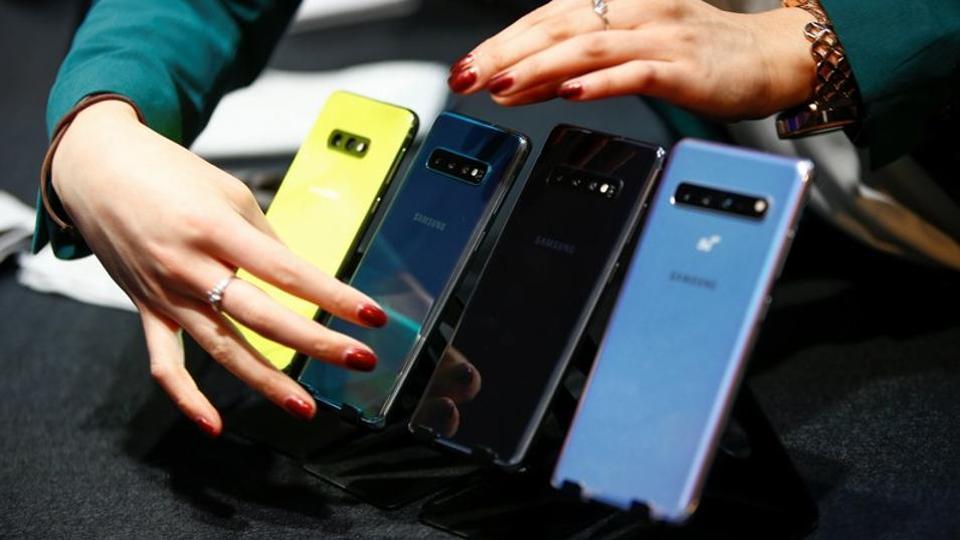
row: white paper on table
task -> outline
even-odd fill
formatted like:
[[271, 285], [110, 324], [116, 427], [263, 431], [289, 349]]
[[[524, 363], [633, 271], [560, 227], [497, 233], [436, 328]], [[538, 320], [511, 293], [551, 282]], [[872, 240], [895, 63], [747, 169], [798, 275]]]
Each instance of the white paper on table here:
[[18, 282], [22, 285], [38, 292], [58, 294], [89, 304], [135, 312], [136, 309], [128, 297], [112, 279], [96, 257], [90, 256], [74, 260], [61, 260], [56, 258], [49, 245], [36, 255], [20, 254], [18, 261], [20, 268], [17, 275]]
[[366, 22], [373, 19], [407, 15], [414, 12], [420, 5], [420, 0], [304, 0], [296, 14], [290, 31], [294, 32], [351, 23]]
[[344, 90], [415, 110], [422, 123], [421, 133], [426, 133], [435, 117], [444, 109], [448, 96], [447, 84], [448, 68], [438, 63], [413, 61], [395, 61], [361, 65], [337, 71], [310, 73], [268, 70], [250, 86], [233, 92], [225, 96], [213, 114], [209, 123], [191, 148], [206, 159], [294, 154], [307, 135], [328, 96], [336, 90]]

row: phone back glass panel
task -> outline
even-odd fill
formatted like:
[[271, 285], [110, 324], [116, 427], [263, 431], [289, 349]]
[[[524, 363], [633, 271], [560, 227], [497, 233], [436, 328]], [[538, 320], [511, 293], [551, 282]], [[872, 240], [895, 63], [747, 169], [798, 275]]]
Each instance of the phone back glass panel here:
[[[566, 481], [579, 485], [585, 497], [628, 509], [635, 501], [648, 505], [654, 518], [683, 522], [694, 510], [718, 437], [725, 424], [755, 332], [763, 314], [773, 279], [785, 256], [813, 166], [807, 162], [690, 140], [677, 144], [645, 222], [609, 324], [552, 478], [558, 488]], [[683, 183], [763, 198], [766, 213], [760, 220], [711, 209], [679, 204], [673, 197]]]
[[[455, 113], [442, 113], [435, 122], [357, 268], [350, 284], [369, 295], [388, 311], [389, 322], [384, 328], [369, 329], [336, 319], [328, 324], [331, 329], [353, 337], [371, 346], [378, 356], [377, 368], [371, 373], [356, 372], [311, 359], [298, 378], [322, 403], [335, 408], [349, 406], [360, 411], [362, 421], [374, 425], [381, 425], [409, 367], [429, 330], [429, 320], [453, 287], [465, 262], [528, 152], [526, 139], [521, 135]], [[434, 169], [428, 162], [438, 150], [480, 161], [486, 166], [486, 173], [476, 182], [468, 182]]]
[[520, 463], [556, 389], [590, 315], [639, 216], [642, 204], [662, 160], [662, 148], [572, 126], [559, 126], [553, 130], [497, 242], [455, 332], [432, 377], [410, 426], [430, 428], [440, 443], [464, 451], [479, 447], [489, 450], [500, 465], [511, 466]]
[[[290, 250], [330, 275], [338, 275], [346, 261], [351, 259], [359, 239], [375, 209], [375, 205], [394, 174], [417, 129], [417, 117], [410, 110], [345, 92], [336, 92], [331, 95], [288, 170], [266, 215], [273, 229]], [[316, 305], [288, 293], [241, 269], [236, 275], [262, 289], [283, 306], [305, 317], [313, 318], [318, 310]], [[282, 369], [288, 366], [296, 354], [294, 350], [263, 337], [248, 328], [238, 325], [240, 332], [254, 348], [276, 367]], [[363, 153], [344, 152], [346, 143], [353, 136], [364, 141]], [[340, 132], [339, 148], [331, 144], [335, 132]]]

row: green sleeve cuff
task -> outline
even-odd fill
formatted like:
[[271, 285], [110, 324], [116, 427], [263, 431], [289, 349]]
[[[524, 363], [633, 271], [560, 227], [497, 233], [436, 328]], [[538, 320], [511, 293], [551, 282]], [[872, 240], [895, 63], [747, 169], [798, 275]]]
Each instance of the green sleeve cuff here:
[[69, 235], [63, 234], [43, 209], [39, 193], [37, 199], [37, 211], [35, 227], [31, 248], [32, 253], [36, 254], [49, 242], [56, 257], [67, 260], [81, 258], [92, 254], [89, 248], [83, 240], [78, 240]]
[[960, 83], [960, 3], [956, 0], [927, 0], [923, 2], [843, 0], [823, 0], [823, 4], [843, 45], [857, 81], [864, 109], [862, 121], [857, 131], [850, 133], [856, 145], [868, 148], [871, 168], [880, 167], [910, 152], [923, 141], [933, 119], [955, 96]]

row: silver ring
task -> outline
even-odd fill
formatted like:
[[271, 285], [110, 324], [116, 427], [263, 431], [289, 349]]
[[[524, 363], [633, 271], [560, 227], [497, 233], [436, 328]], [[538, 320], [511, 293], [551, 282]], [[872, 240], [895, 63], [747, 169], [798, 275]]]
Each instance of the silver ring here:
[[604, 30], [608, 30], [611, 26], [607, 17], [608, 9], [608, 5], [606, 0], [591, 0], [593, 12], [602, 20], [604, 26]]
[[211, 289], [207, 292], [207, 300], [211, 305], [215, 311], [220, 312], [220, 304], [223, 298], [224, 292], [235, 276], [232, 274], [223, 278]]

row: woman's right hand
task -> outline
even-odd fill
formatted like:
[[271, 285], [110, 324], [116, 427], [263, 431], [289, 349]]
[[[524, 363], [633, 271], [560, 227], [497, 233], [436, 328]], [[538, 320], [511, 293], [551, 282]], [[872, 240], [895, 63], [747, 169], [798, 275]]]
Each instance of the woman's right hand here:
[[[246, 185], [140, 123], [132, 107], [121, 101], [104, 101], [85, 108], [67, 129], [53, 158], [52, 181], [67, 213], [93, 252], [140, 311], [153, 376], [179, 407], [207, 433], [216, 437], [222, 430], [222, 419], [186, 370], [180, 331], [185, 330], [222, 365], [261, 394], [299, 418], [310, 419], [317, 409], [309, 393], [258, 355], [243, 339], [227, 319], [207, 302], [207, 294], [218, 282], [241, 267], [269, 283], [313, 303], [336, 316], [360, 324], [377, 327], [387, 321], [383, 310], [370, 298], [317, 269], [288, 250], [275, 235]], [[377, 362], [374, 353], [364, 344], [287, 310], [255, 286], [234, 278], [224, 292], [219, 308], [227, 315], [270, 339], [313, 357], [352, 369], [371, 371]]]

